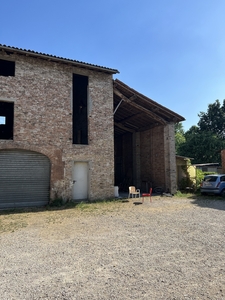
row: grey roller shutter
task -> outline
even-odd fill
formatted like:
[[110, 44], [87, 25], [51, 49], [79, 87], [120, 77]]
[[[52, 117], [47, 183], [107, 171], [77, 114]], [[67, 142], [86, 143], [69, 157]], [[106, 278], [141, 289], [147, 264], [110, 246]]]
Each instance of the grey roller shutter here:
[[44, 155], [33, 151], [17, 150], [0, 150], [0, 208], [11, 208], [35, 206], [42, 206], [47, 204], [49, 200], [50, 169], [50, 160]]

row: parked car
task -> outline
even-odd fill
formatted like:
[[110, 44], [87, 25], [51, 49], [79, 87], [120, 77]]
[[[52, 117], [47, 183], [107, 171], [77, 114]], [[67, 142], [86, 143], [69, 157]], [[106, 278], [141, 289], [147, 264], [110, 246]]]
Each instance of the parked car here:
[[212, 175], [206, 175], [203, 180], [201, 184], [201, 188], [200, 188], [202, 196], [204, 194], [213, 194], [218, 195], [225, 196], [225, 174], [214, 174]]

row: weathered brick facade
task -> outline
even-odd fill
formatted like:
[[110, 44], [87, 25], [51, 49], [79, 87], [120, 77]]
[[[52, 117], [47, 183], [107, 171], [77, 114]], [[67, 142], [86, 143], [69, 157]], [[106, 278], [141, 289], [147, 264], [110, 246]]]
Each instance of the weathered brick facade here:
[[[7, 55], [6, 53], [1, 53], [0, 59], [11, 60], [16, 61], [15, 70], [15, 76], [0, 77], [0, 101], [14, 102], [14, 136], [13, 140], [0, 140], [0, 149], [24, 149], [39, 152], [49, 157], [51, 164], [51, 174], [50, 183], [51, 197], [54, 197], [52, 188], [57, 181], [65, 179], [68, 182], [72, 180], [72, 169], [74, 161], [83, 161], [88, 162], [89, 172], [89, 181], [88, 198], [91, 200], [99, 198], [112, 197], [114, 194], [114, 158], [113, 111], [113, 91], [112, 74], [74, 66], [70, 64], [44, 60], [40, 58], [16, 54]], [[88, 76], [88, 115], [89, 141], [88, 145], [76, 145], [72, 143], [72, 73]]]
[[[114, 185], [118, 186], [127, 193], [129, 185], [134, 185], [143, 192], [147, 192], [150, 187], [161, 187], [163, 191], [176, 192], [176, 167], [174, 122], [183, 121], [182, 117], [151, 100], [117, 80], [113, 80], [112, 75], [119, 71], [115, 70], [34, 52], [0, 45], [0, 65], [4, 70], [4, 63], [9, 65], [7, 61], [15, 62], [15, 74], [4, 74], [0, 72], [0, 103], [4, 110], [7, 105], [13, 108], [13, 139], [5, 139], [4, 130], [0, 132], [0, 150], [4, 150], [1, 157], [10, 153], [5, 149], [18, 149], [15, 153], [31, 151], [44, 155], [49, 158], [51, 170], [49, 179], [50, 185], [50, 196], [53, 200], [57, 193], [57, 186], [67, 190], [66, 197], [74, 199], [86, 199], [93, 200], [114, 197]], [[77, 185], [74, 175], [80, 173], [81, 164], [87, 172], [86, 198], [73, 198], [78, 194], [76, 189]], [[78, 110], [83, 107], [74, 100], [80, 97], [80, 92], [85, 98], [85, 126], [80, 129], [83, 124], [83, 118], [80, 122]], [[82, 143], [79, 135], [84, 129], [85, 133], [88, 126], [88, 133]], [[81, 84], [85, 85], [84, 90], [80, 89]], [[1, 174], [7, 169], [7, 164]], [[48, 199], [48, 185], [46, 198]], [[10, 204], [14, 201], [12, 196]], [[8, 72], [7, 67], [4, 72]]]
[[165, 126], [159, 126], [155, 127], [150, 130], [141, 133], [141, 161], [140, 159], [141, 167], [141, 175], [142, 181], [148, 183], [148, 185], [156, 186], [161, 187], [165, 191], [169, 190], [172, 194], [176, 192], [176, 172], [175, 149], [174, 123], [172, 123]]
[[165, 126], [157, 126], [149, 130], [138, 133], [129, 134], [125, 135], [116, 141], [116, 162], [122, 162], [122, 166], [120, 166], [121, 172], [120, 180], [116, 183], [126, 190], [129, 185], [134, 185], [142, 190], [142, 192], [147, 192], [150, 187], [161, 187], [163, 191], [170, 191], [171, 193], [175, 193], [177, 188], [176, 179], [175, 141], [174, 128], [174, 124], [172, 123]]

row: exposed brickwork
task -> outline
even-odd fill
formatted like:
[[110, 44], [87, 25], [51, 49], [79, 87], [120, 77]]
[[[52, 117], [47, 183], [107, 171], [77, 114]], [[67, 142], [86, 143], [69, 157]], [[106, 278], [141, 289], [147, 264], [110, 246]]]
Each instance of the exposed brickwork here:
[[116, 149], [116, 159], [122, 175], [117, 183], [119, 185], [121, 184], [123, 190], [127, 191], [129, 185], [135, 185], [136, 187], [141, 189], [141, 192], [147, 192], [150, 187], [162, 187], [164, 191], [168, 190], [174, 194], [176, 191], [176, 170], [175, 147], [174, 124], [169, 124], [165, 126], [158, 126], [146, 131], [138, 133], [128, 133], [115, 141]]
[[174, 124], [170, 124], [166, 126], [157, 126], [150, 130], [141, 133], [141, 177], [143, 182], [142, 184], [143, 188], [147, 181], [148, 186], [159, 186], [163, 188], [166, 192], [169, 189], [173, 194], [176, 190], [176, 168], [174, 134]]
[[[15, 101], [14, 114], [14, 141], [0, 140], [0, 149], [10, 149], [15, 148], [36, 151], [44, 154], [49, 157], [51, 164], [51, 188], [56, 181], [63, 179], [70, 182], [72, 178], [72, 167], [74, 161], [85, 161], [89, 162], [89, 190], [88, 194], [90, 200], [99, 198], [112, 197], [114, 194], [114, 148], [113, 125], [113, 94], [112, 75], [79, 68], [72, 66], [34, 58], [16, 55], [11, 55], [10, 59], [16, 61], [16, 68], [15, 77], [0, 77], [0, 100], [11, 101]], [[84, 75], [89, 77], [89, 113], [88, 117], [89, 127], [89, 145], [72, 145], [72, 73]], [[7, 55], [1, 54], [1, 59], [8, 59]]]
[[164, 154], [163, 131], [163, 126], [159, 126], [149, 130], [141, 133], [141, 162], [142, 168], [141, 172], [142, 174], [142, 178], [147, 181], [150, 185], [155, 186], [160, 186], [165, 187], [165, 175], [164, 171], [165, 169]]
[[165, 179], [166, 191], [170, 192], [173, 194], [176, 192], [177, 188], [177, 181], [176, 164], [176, 160], [175, 139], [175, 130], [174, 125], [175, 124], [171, 123], [164, 127], [164, 143], [165, 145], [164, 150], [165, 170]]
[[[57, 181], [71, 182], [74, 162], [88, 162], [89, 172], [89, 183], [88, 196], [90, 200], [114, 197], [114, 173], [113, 88], [112, 75], [86, 69], [80, 68], [67, 64], [58, 63], [16, 54], [11, 55], [1, 54], [0, 58], [14, 60], [16, 64], [15, 77], [6, 77], [0, 76], [0, 101], [14, 101], [14, 140], [0, 140], [0, 149], [22, 149], [34, 151], [44, 154], [50, 159], [51, 165], [51, 197], [55, 196], [52, 189]], [[121, 173], [118, 184], [127, 188], [127, 185], [133, 184], [145, 191], [147, 186], [160, 186], [165, 190], [169, 189], [173, 193], [176, 189], [176, 170], [174, 132], [174, 123], [166, 126], [157, 126], [147, 131], [133, 134], [129, 133], [117, 139], [116, 147]], [[72, 78], [73, 73], [88, 76], [88, 109], [89, 145], [72, 145]]]

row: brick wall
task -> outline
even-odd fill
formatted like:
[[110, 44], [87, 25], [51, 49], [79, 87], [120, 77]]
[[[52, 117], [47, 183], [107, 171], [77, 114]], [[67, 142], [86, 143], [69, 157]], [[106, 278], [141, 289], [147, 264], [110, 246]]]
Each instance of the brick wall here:
[[164, 191], [168, 190], [173, 193], [176, 191], [176, 168], [175, 149], [174, 124], [169, 124], [165, 126], [159, 126], [155, 127], [150, 130], [141, 133], [140, 139], [140, 143], [141, 147], [140, 152], [141, 173], [142, 185], [143, 189], [146, 184], [153, 187], [158, 186], [162, 187]]
[[156, 186], [163, 186], [164, 188], [165, 182], [165, 177], [164, 147], [163, 137], [164, 135], [163, 126], [159, 126], [149, 130], [141, 133], [141, 176], [144, 181], [148, 181], [149, 185]]
[[177, 188], [177, 181], [176, 164], [176, 160], [175, 139], [175, 132], [174, 125], [175, 124], [171, 123], [164, 127], [164, 141], [165, 147], [164, 147], [165, 167], [165, 180], [166, 190], [171, 193], [173, 194], [176, 192]]
[[[36, 151], [44, 154], [49, 157], [51, 164], [51, 189], [57, 180], [64, 179], [69, 182], [72, 178], [72, 167], [74, 161], [85, 161], [89, 162], [89, 199], [91, 200], [99, 198], [112, 197], [114, 193], [114, 149], [113, 126], [113, 93], [112, 76], [108, 74], [93, 71], [74, 67], [69, 65], [57, 63], [40, 59], [16, 55], [10, 55], [10, 59], [16, 61], [16, 68], [15, 77], [0, 77], [0, 101], [14, 101], [14, 140], [0, 140], [0, 149], [24, 149]], [[88, 117], [89, 129], [89, 145], [72, 145], [72, 73], [84, 75], [89, 77], [89, 113]], [[0, 59], [8, 59], [7, 55], [1, 54]]]

